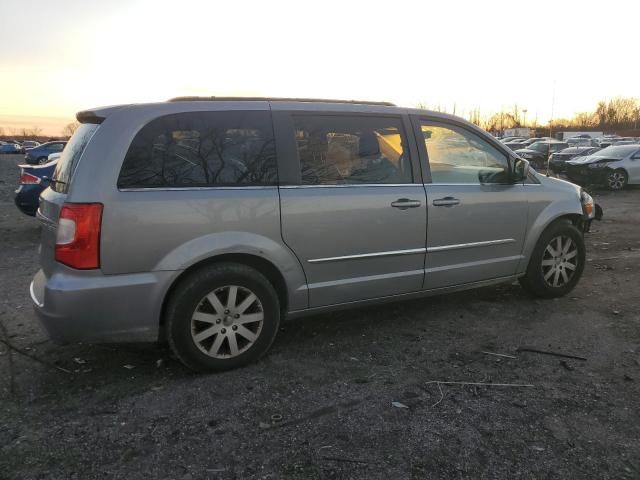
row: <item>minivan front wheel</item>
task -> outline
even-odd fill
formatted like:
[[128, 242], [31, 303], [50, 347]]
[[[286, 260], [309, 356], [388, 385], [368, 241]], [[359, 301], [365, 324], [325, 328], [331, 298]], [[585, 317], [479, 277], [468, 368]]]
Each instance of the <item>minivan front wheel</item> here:
[[583, 272], [585, 259], [585, 246], [582, 232], [568, 220], [559, 220], [548, 227], [540, 237], [533, 251], [525, 276], [520, 278], [520, 282], [524, 289], [536, 296], [544, 298], [551, 298], [566, 295], [576, 286]]
[[280, 312], [278, 297], [272, 285], [260, 272], [242, 264], [221, 263], [194, 272], [179, 284], [170, 297], [165, 313], [165, 320], [169, 342], [177, 357], [188, 367], [197, 371], [221, 371], [236, 368], [256, 361], [269, 349], [278, 331]]

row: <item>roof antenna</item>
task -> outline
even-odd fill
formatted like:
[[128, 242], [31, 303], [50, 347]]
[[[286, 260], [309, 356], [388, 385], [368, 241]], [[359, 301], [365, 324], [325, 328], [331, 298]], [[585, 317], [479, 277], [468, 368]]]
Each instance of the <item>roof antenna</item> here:
[[550, 155], [552, 135], [552, 124], [554, 115], [555, 97], [556, 85], [556, 81], [554, 78], [552, 89], [551, 117], [549, 121], [549, 139], [547, 151], [546, 172], [546, 176], [549, 177], [550, 175]]

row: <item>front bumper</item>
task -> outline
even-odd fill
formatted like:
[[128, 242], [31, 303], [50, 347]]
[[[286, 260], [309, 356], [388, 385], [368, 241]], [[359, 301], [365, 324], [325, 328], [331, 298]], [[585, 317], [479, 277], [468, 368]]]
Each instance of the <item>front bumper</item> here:
[[118, 275], [104, 275], [97, 271], [76, 271], [64, 267], [64, 271], [54, 273], [48, 279], [42, 269], [36, 274], [30, 286], [30, 292], [36, 313], [52, 340], [63, 343], [80, 341], [87, 342], [141, 342], [154, 341], [158, 339], [161, 310], [164, 297], [169, 286], [179, 272], [159, 272]]
[[586, 165], [572, 165], [567, 167], [566, 174], [571, 181], [581, 186], [594, 185], [601, 185], [606, 184], [606, 179], [608, 174], [611, 170], [607, 167], [603, 168], [590, 168]]

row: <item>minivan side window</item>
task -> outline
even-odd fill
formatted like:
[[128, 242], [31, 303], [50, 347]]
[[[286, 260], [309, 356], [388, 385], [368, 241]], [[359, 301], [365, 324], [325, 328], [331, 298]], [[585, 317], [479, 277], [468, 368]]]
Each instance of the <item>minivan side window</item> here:
[[379, 116], [333, 115], [293, 115], [293, 120], [297, 150], [301, 173], [301, 182], [305, 185], [360, 184], [384, 184], [411, 183], [413, 179], [406, 140], [400, 118]]
[[421, 132], [424, 138], [433, 184], [469, 184], [504, 183], [508, 182], [509, 164], [507, 156], [489, 143], [477, 135], [464, 129], [440, 124], [433, 124], [421, 121]]
[[277, 185], [275, 145], [270, 113], [261, 111], [226, 111], [222, 112], [194, 112], [166, 115], [153, 120], [140, 130], [132, 142], [125, 157], [118, 181], [118, 188], [135, 188], [244, 186]]

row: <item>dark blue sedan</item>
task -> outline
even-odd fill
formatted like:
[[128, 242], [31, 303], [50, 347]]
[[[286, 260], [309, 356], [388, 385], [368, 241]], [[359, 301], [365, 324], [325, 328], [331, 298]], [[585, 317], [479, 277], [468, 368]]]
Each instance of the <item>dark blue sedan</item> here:
[[35, 165], [47, 163], [49, 154], [62, 152], [67, 142], [65, 141], [53, 141], [45, 143], [33, 148], [26, 150], [25, 158], [25, 162], [32, 165]]
[[41, 165], [18, 165], [21, 170], [19, 187], [15, 192], [15, 205], [24, 213], [34, 217], [39, 206], [39, 198], [40, 194], [49, 184], [49, 180], [52, 176], [59, 159], [60, 154], [56, 154], [50, 161]]
[[0, 153], [12, 154], [21, 153], [22, 151], [22, 147], [18, 144], [16, 144], [12, 142], [0, 142]]

